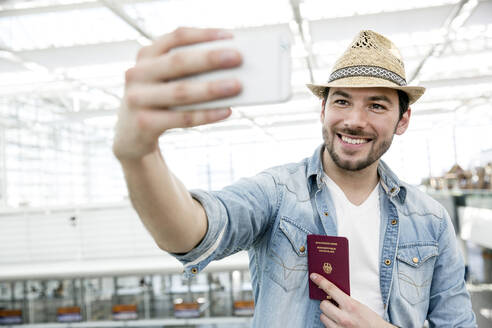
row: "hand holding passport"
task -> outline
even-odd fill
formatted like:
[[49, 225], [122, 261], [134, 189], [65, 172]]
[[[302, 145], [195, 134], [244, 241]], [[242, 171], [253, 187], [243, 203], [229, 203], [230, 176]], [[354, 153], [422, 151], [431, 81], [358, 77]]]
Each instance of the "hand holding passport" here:
[[[324, 277], [335, 285], [346, 294], [350, 296], [349, 253], [349, 247], [347, 238], [343, 237], [319, 235], [307, 235], [308, 257], [308, 268], [309, 274], [316, 273]], [[309, 296], [311, 299], [322, 300], [331, 299], [328, 295], [312, 281], [309, 279]]]

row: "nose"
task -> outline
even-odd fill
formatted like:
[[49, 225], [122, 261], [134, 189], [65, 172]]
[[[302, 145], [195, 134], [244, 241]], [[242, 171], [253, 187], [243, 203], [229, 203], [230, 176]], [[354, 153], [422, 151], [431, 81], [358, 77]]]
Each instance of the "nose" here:
[[347, 128], [353, 129], [362, 130], [367, 126], [368, 121], [367, 112], [363, 106], [359, 105], [356, 105], [353, 107], [348, 111], [344, 121], [344, 126]]

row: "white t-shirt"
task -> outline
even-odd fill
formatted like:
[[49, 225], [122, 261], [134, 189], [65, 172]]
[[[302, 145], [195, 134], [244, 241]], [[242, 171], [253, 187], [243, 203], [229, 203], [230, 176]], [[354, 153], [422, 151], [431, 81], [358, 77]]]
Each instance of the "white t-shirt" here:
[[379, 183], [364, 202], [358, 206], [349, 201], [340, 187], [325, 174], [324, 180], [329, 189], [331, 195], [335, 206], [337, 221], [338, 235], [347, 237], [349, 244], [350, 285], [351, 297], [366, 305], [381, 316], [384, 314], [384, 309], [380, 290], [379, 277], [379, 246], [380, 224]]

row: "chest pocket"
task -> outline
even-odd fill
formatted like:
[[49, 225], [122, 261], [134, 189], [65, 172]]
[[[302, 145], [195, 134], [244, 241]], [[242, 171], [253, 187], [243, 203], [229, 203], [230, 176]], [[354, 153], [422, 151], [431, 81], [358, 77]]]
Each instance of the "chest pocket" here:
[[280, 220], [279, 225], [272, 239], [271, 245], [268, 251], [268, 259], [267, 270], [271, 279], [287, 291], [294, 290], [303, 284], [307, 284], [307, 273], [308, 269], [307, 262], [307, 235], [312, 233], [298, 224], [293, 220], [283, 216]]
[[397, 253], [398, 277], [400, 293], [403, 298], [413, 305], [429, 299], [429, 297], [435, 262], [438, 255], [438, 249], [437, 244], [429, 244], [423, 245], [420, 243], [400, 245]]

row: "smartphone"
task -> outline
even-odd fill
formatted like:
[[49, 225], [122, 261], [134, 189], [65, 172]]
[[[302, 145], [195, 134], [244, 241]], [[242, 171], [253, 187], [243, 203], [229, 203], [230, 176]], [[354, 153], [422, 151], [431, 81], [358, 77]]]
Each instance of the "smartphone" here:
[[206, 50], [229, 48], [238, 50], [242, 56], [242, 65], [235, 68], [203, 73], [180, 79], [181, 80], [212, 81], [222, 79], [236, 78], [242, 83], [242, 92], [236, 96], [201, 103], [171, 107], [174, 110], [188, 110], [211, 109], [264, 104], [287, 101], [291, 96], [291, 35], [289, 27], [287, 25], [261, 32], [259, 30], [231, 32], [235, 35], [233, 39], [213, 41], [179, 48]]

